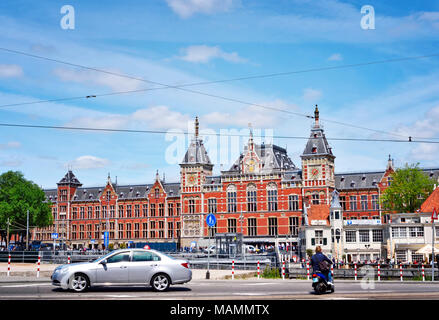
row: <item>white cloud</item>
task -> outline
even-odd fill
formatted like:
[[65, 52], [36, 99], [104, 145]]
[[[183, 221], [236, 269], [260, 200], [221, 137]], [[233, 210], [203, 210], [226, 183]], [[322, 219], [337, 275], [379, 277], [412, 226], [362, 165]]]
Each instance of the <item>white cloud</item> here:
[[[284, 113], [270, 110], [254, 105], [255, 106], [249, 106], [245, 108], [239, 109], [235, 112], [223, 112], [215, 111], [201, 116], [200, 120], [201, 124], [216, 125], [224, 126], [225, 127], [234, 126], [242, 128], [247, 128], [249, 123], [254, 127], [266, 128], [275, 127], [285, 115]], [[269, 108], [273, 108], [290, 111], [296, 111], [299, 109], [297, 105], [287, 103], [279, 98], [273, 101], [257, 103], [258, 105], [265, 106]]]
[[[57, 68], [52, 71], [61, 81], [68, 82], [74, 82], [84, 84], [95, 84], [97, 85], [111, 88], [114, 91], [122, 91], [135, 90], [148, 85], [144, 82], [142, 87], [142, 81], [127, 78], [125, 77], [119, 77], [114, 75], [88, 70], [75, 70], [63, 68]], [[112, 70], [107, 70], [111, 72], [124, 74], [123, 72]]]
[[6, 167], [18, 167], [22, 165], [24, 163], [21, 160], [17, 159], [10, 159], [12, 160], [7, 160], [0, 162], [0, 165]]
[[69, 162], [64, 165], [67, 169], [67, 167], [71, 167], [74, 169], [93, 169], [106, 167], [109, 163], [109, 160], [89, 155], [84, 155], [86, 156], [81, 156], [72, 161]]
[[343, 59], [342, 55], [338, 53], [336, 53], [332, 54], [330, 57], [329, 56], [327, 60], [330, 61], [342, 61]]
[[23, 70], [21, 66], [16, 65], [12, 65], [0, 64], [0, 77], [6, 78], [21, 77], [23, 74]]
[[234, 0], [166, 0], [169, 7], [178, 15], [183, 18], [188, 18], [196, 13], [213, 14], [219, 12], [227, 12], [240, 1]]
[[12, 141], [2, 144], [0, 144], [0, 150], [11, 149], [19, 148], [21, 147], [21, 143], [16, 141]]
[[411, 150], [409, 155], [413, 160], [420, 161], [433, 161], [437, 162], [439, 158], [439, 145], [435, 144], [420, 143], [417, 147], [416, 147]]
[[172, 111], [168, 106], [154, 106], [147, 108], [139, 109], [130, 114], [106, 114], [95, 116], [88, 116], [75, 118], [65, 125], [70, 126], [74, 126], [98, 128], [121, 129], [144, 129], [155, 130], [178, 129], [186, 130], [191, 117], [187, 114], [183, 114], [177, 111]]
[[322, 92], [318, 90], [310, 88], [306, 88], [304, 91], [303, 95], [303, 99], [307, 102], [314, 102], [318, 101], [321, 97], [322, 96]]
[[190, 46], [181, 50], [183, 55], [179, 57], [179, 59], [190, 62], [199, 63], [207, 63], [213, 59], [222, 59], [229, 62], [238, 63], [243, 63], [248, 61], [241, 57], [235, 52], [227, 53], [217, 46], [195, 45], [194, 46]]

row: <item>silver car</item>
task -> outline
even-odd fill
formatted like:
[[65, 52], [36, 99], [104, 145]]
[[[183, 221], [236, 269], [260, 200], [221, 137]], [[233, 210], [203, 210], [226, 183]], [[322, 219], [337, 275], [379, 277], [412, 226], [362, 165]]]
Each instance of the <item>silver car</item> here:
[[53, 285], [58, 286], [64, 289], [70, 289], [77, 292], [81, 292], [92, 286], [111, 285], [117, 285], [121, 286], [132, 285], [150, 285], [156, 291], [166, 291], [171, 284], [180, 284], [188, 282], [192, 279], [192, 272], [188, 267], [188, 261], [176, 259], [155, 250], [133, 249], [122, 249], [116, 250], [92, 262], [66, 264], [60, 266], [55, 269], [51, 277]]

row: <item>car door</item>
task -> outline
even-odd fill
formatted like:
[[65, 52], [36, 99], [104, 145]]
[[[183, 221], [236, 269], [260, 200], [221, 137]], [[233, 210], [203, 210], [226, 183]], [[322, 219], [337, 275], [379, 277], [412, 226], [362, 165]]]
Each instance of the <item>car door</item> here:
[[117, 253], [107, 258], [107, 262], [105, 264], [99, 263], [96, 274], [96, 283], [102, 283], [115, 284], [128, 283], [128, 266], [130, 262], [130, 251], [126, 251]]
[[130, 263], [128, 267], [129, 281], [131, 283], [140, 283], [144, 284], [147, 283], [154, 273], [156, 269], [159, 266], [161, 259], [157, 254], [151, 252], [145, 251], [133, 251], [132, 261]]

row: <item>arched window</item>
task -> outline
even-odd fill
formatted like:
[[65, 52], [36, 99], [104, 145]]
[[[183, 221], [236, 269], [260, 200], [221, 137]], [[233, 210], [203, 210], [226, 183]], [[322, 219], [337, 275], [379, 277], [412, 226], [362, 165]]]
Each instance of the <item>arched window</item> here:
[[257, 210], [257, 189], [255, 185], [254, 184], [250, 184], [247, 188], [247, 211], [250, 212], [256, 212]]
[[229, 185], [227, 188], [227, 198], [228, 212], [237, 212], [237, 189], [235, 185]]
[[277, 211], [278, 209], [278, 196], [277, 185], [273, 183], [271, 184], [269, 184], [267, 188], [268, 211]]

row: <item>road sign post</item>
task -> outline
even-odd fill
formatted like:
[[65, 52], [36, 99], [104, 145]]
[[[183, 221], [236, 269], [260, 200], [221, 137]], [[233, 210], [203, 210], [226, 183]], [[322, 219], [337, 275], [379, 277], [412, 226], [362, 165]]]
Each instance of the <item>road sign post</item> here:
[[[206, 279], [210, 279], [210, 239], [210, 230], [208, 230], [208, 239], [209, 237], [207, 252], [208, 250], [208, 261], [206, 275]], [[214, 214], [208, 214], [206, 218], [206, 224], [211, 228], [215, 226], [216, 222], [216, 218]]]

